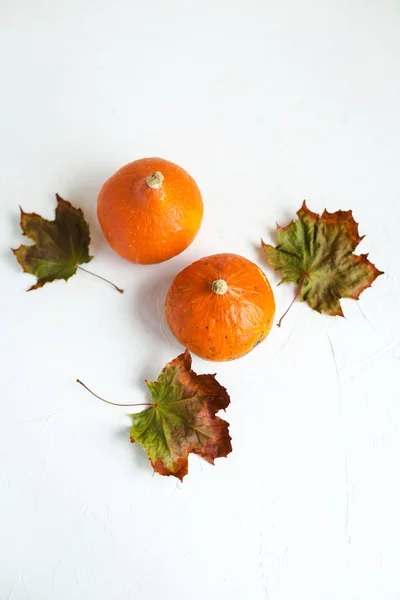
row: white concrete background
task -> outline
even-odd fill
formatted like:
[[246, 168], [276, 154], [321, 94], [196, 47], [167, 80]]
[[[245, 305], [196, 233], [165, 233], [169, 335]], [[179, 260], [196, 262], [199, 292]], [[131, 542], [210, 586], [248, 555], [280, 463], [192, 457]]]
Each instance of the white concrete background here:
[[[0, 4], [1, 114], [0, 225], [1, 253], [0, 600], [204, 600], [398, 600], [400, 551], [399, 487], [400, 431], [400, 251], [400, 112], [400, 5], [398, 0], [213, 0], [129, 0], [3, 0]], [[274, 223], [291, 219], [305, 197], [313, 211], [352, 209], [366, 238], [359, 247], [385, 273], [357, 302], [343, 301], [346, 319], [325, 318], [299, 304], [257, 350], [235, 363], [214, 364], [194, 359], [198, 372], [216, 372], [233, 399], [225, 417], [231, 424], [234, 452], [213, 467], [192, 456], [189, 475], [183, 482], [154, 475], [141, 447], [130, 445], [128, 411], [100, 404], [74, 382], [77, 376], [112, 401], [141, 402], [146, 396], [143, 378], [155, 378], [164, 364], [182, 350], [169, 334], [162, 311], [165, 292], [175, 273], [196, 258], [217, 252], [238, 252], [257, 262], [270, 275], [280, 314], [293, 297], [291, 285], [278, 287], [259, 249], [259, 239], [273, 240]], [[123, 261], [106, 245], [95, 216], [97, 194], [102, 183], [125, 162], [156, 154], [181, 164], [196, 178], [205, 198], [205, 223], [190, 250], [163, 265], [142, 268]], [[18, 205], [52, 218], [56, 192], [83, 208], [92, 228], [93, 269], [127, 289], [124, 297], [84, 273], [27, 295], [32, 278], [21, 271], [9, 249], [20, 244]]]

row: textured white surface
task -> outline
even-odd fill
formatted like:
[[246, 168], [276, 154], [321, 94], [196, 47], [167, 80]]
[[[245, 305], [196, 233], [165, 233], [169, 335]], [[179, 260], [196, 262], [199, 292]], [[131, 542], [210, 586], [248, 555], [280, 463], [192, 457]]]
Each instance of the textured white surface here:
[[[144, 1], [132, 0], [2, 0], [0, 10], [1, 95], [0, 254], [1, 297], [0, 542], [0, 600], [155, 600], [162, 597], [183, 600], [398, 600], [400, 551], [399, 486], [400, 432], [400, 251], [400, 121], [399, 114], [400, 6], [398, 0], [284, 0]], [[196, 258], [216, 252], [240, 252], [269, 272], [280, 314], [293, 297], [292, 286], [278, 287], [259, 250], [260, 237], [271, 241], [275, 221], [286, 224], [305, 198], [313, 211], [352, 208], [366, 238], [359, 247], [385, 273], [359, 300], [343, 302], [346, 319], [324, 318], [297, 303], [280, 328], [251, 354], [235, 363], [217, 365], [194, 359], [198, 372], [216, 372], [233, 397], [227, 414], [235, 451], [213, 467], [192, 456], [189, 475], [182, 483], [154, 475], [140, 447], [129, 444], [127, 411], [98, 403], [74, 382], [77, 376], [112, 401], [137, 402], [145, 397], [143, 377], [152, 378], [180, 349], [167, 330], [163, 314], [164, 294], [175, 273]], [[196, 179], [204, 195], [206, 219], [191, 249], [170, 262], [150, 268], [124, 263], [107, 246], [95, 219], [96, 196], [103, 181], [127, 161], [155, 154], [182, 164]], [[55, 191], [84, 209], [92, 228], [93, 269], [127, 289], [124, 297], [86, 274], [25, 294], [33, 278], [22, 273], [8, 248], [20, 245], [18, 206], [53, 217]]]

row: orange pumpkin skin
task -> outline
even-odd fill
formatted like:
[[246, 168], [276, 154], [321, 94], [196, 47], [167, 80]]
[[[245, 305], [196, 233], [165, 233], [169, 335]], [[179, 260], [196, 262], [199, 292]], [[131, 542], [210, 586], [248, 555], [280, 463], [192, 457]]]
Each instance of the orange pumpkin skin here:
[[[172, 332], [181, 344], [200, 357], [211, 361], [225, 361], [239, 358], [250, 351], [265, 338], [270, 330], [275, 312], [275, 303], [273, 293], [266, 277], [259, 267], [247, 259], [236, 254], [218, 254], [196, 261], [178, 274], [172, 284], [167, 295], [165, 307], [167, 321]], [[217, 288], [220, 281], [226, 282], [226, 286], [220, 284], [220, 293], [213, 292], [213, 286]]]
[[[200, 227], [203, 215], [203, 204], [200, 191], [194, 180], [184, 169], [173, 163], [160, 158], [145, 158], [127, 164], [106, 181], [99, 194], [97, 214], [102, 229], [109, 244], [122, 257], [135, 263], [146, 264], [154, 264], [170, 259], [185, 250], [193, 241]], [[155, 174], [162, 175], [154, 184], [148, 184], [149, 178]]]

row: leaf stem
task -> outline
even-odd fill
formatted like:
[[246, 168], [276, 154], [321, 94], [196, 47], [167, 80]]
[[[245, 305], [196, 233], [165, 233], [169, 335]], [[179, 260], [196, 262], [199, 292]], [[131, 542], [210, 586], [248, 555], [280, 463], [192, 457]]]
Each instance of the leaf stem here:
[[114, 287], [120, 294], [124, 293], [124, 290], [120, 288], [110, 281], [103, 277], [88, 270], [84, 268], [79, 265], [77, 265], [77, 268], [85, 272], [86, 273], [98, 278], [108, 283]]
[[284, 318], [287, 314], [296, 300], [299, 296], [304, 282], [304, 277], [299, 284], [296, 293], [287, 309], [286, 310], [280, 318], [278, 322], [277, 327], [281, 327], [282, 322]]
[[124, 406], [128, 407], [137, 406], [153, 406], [153, 404], [149, 403], [128, 404], [124, 404], [116, 403], [109, 401], [99, 396], [95, 393], [89, 388], [83, 382], [78, 379], [75, 381], [84, 387], [84, 388], [94, 396], [100, 400], [108, 404], [116, 406]]

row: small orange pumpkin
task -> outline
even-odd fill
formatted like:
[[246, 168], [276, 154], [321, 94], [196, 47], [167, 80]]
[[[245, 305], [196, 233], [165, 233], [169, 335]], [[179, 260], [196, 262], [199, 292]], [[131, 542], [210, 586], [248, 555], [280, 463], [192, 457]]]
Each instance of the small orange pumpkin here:
[[242, 256], [231, 254], [218, 254], [196, 261], [178, 274], [172, 284], [167, 295], [165, 309], [169, 327], [179, 342], [195, 354], [207, 360], [224, 361], [239, 358], [250, 351], [267, 336], [272, 324], [275, 311], [274, 296], [267, 278], [258, 266]]
[[98, 199], [98, 218], [102, 229], [111, 247], [125, 259], [141, 264], [153, 264], [168, 260], [185, 250], [193, 241], [200, 227], [203, 215], [203, 204], [200, 191], [195, 181], [184, 169], [169, 161], [159, 158], [144, 158], [127, 164], [106, 181], [101, 189]]

